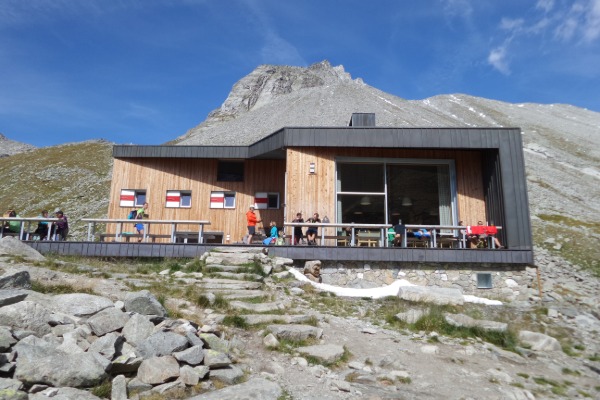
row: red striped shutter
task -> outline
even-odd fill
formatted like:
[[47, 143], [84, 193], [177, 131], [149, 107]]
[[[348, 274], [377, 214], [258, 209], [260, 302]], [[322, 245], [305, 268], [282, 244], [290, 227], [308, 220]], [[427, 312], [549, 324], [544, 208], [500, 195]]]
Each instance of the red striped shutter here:
[[257, 192], [259, 193], [255, 193], [255, 197], [254, 201], [255, 203], [256, 209], [267, 209], [268, 207], [268, 194], [265, 192]]
[[133, 207], [134, 205], [135, 195], [135, 191], [129, 190], [121, 190], [120, 199], [120, 206], [123, 207]]
[[166, 207], [169, 208], [176, 208], [180, 206], [180, 204], [181, 196], [179, 191], [167, 191], [166, 198]]
[[210, 208], [224, 208], [224, 192], [211, 192], [210, 199]]

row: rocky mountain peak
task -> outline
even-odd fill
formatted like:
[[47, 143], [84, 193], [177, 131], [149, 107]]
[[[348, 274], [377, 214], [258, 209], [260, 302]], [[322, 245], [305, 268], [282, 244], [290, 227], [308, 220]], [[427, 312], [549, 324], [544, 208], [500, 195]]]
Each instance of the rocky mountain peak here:
[[[259, 66], [253, 71], [235, 84], [227, 98], [220, 108], [210, 113], [206, 122], [224, 121], [235, 118], [241, 114], [245, 113], [276, 101], [281, 97], [296, 92], [317, 87], [322, 87], [343, 82], [353, 82], [350, 74], [345, 71], [343, 66], [332, 67], [329, 61], [325, 60], [305, 68], [301, 67], [274, 65], [265, 64]], [[360, 79], [355, 82], [362, 82]]]
[[7, 157], [16, 154], [32, 150], [36, 148], [35, 146], [15, 141], [9, 139], [0, 132], [0, 157]]

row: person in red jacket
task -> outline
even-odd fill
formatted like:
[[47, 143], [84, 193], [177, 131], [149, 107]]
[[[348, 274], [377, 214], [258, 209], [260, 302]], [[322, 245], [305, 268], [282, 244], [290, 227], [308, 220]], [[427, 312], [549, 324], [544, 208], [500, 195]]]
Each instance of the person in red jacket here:
[[253, 237], [256, 232], [256, 224], [262, 222], [262, 221], [258, 219], [254, 211], [255, 207], [253, 205], [249, 207], [249, 211], [246, 214], [247, 221], [248, 235], [244, 238], [244, 242], [247, 244], [251, 244], [252, 240]]

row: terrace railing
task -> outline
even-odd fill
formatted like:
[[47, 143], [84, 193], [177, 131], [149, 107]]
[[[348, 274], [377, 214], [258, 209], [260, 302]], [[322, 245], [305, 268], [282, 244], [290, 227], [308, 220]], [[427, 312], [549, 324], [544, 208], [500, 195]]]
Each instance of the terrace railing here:
[[[116, 230], [114, 235], [115, 241], [120, 242], [132, 235], [123, 231], [124, 224], [136, 224], [140, 223], [144, 225], [143, 234], [139, 236], [142, 242], [147, 242], [149, 238], [163, 237], [169, 239], [171, 243], [175, 243], [177, 236], [177, 227], [181, 225], [194, 225], [198, 226], [198, 243], [203, 243], [204, 229], [204, 225], [210, 225], [210, 221], [206, 220], [147, 220], [125, 219], [82, 219], [82, 221], [88, 223], [88, 233], [87, 237], [88, 241], [94, 241], [96, 234], [96, 228], [97, 224], [104, 224], [107, 226], [110, 224], [116, 224]], [[150, 230], [152, 225], [170, 225], [170, 235], [153, 235]]]
[[49, 224], [46, 240], [53, 240], [52, 234], [51, 223], [60, 220], [57, 218], [31, 217], [0, 217], [0, 238], [9, 235], [14, 235], [18, 232], [7, 232], [7, 229], [3, 228], [6, 222], [19, 222], [20, 226], [18, 234], [19, 239], [28, 240], [33, 236], [32, 228], [31, 226], [35, 221], [37, 229], [37, 225], [41, 222], [48, 222]]

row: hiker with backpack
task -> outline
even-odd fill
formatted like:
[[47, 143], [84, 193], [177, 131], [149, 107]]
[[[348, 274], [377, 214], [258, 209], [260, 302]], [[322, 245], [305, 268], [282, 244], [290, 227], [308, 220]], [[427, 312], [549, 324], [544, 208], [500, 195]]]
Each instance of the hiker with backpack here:
[[[148, 217], [147, 211], [148, 207], [148, 203], [146, 201], [141, 209], [135, 210], [130, 211], [129, 216], [128, 214], [128, 219], [132, 219], [141, 220]], [[138, 222], [134, 224], [137, 234], [142, 235], [138, 240], [139, 243], [143, 240], [144, 230], [144, 223]]]

